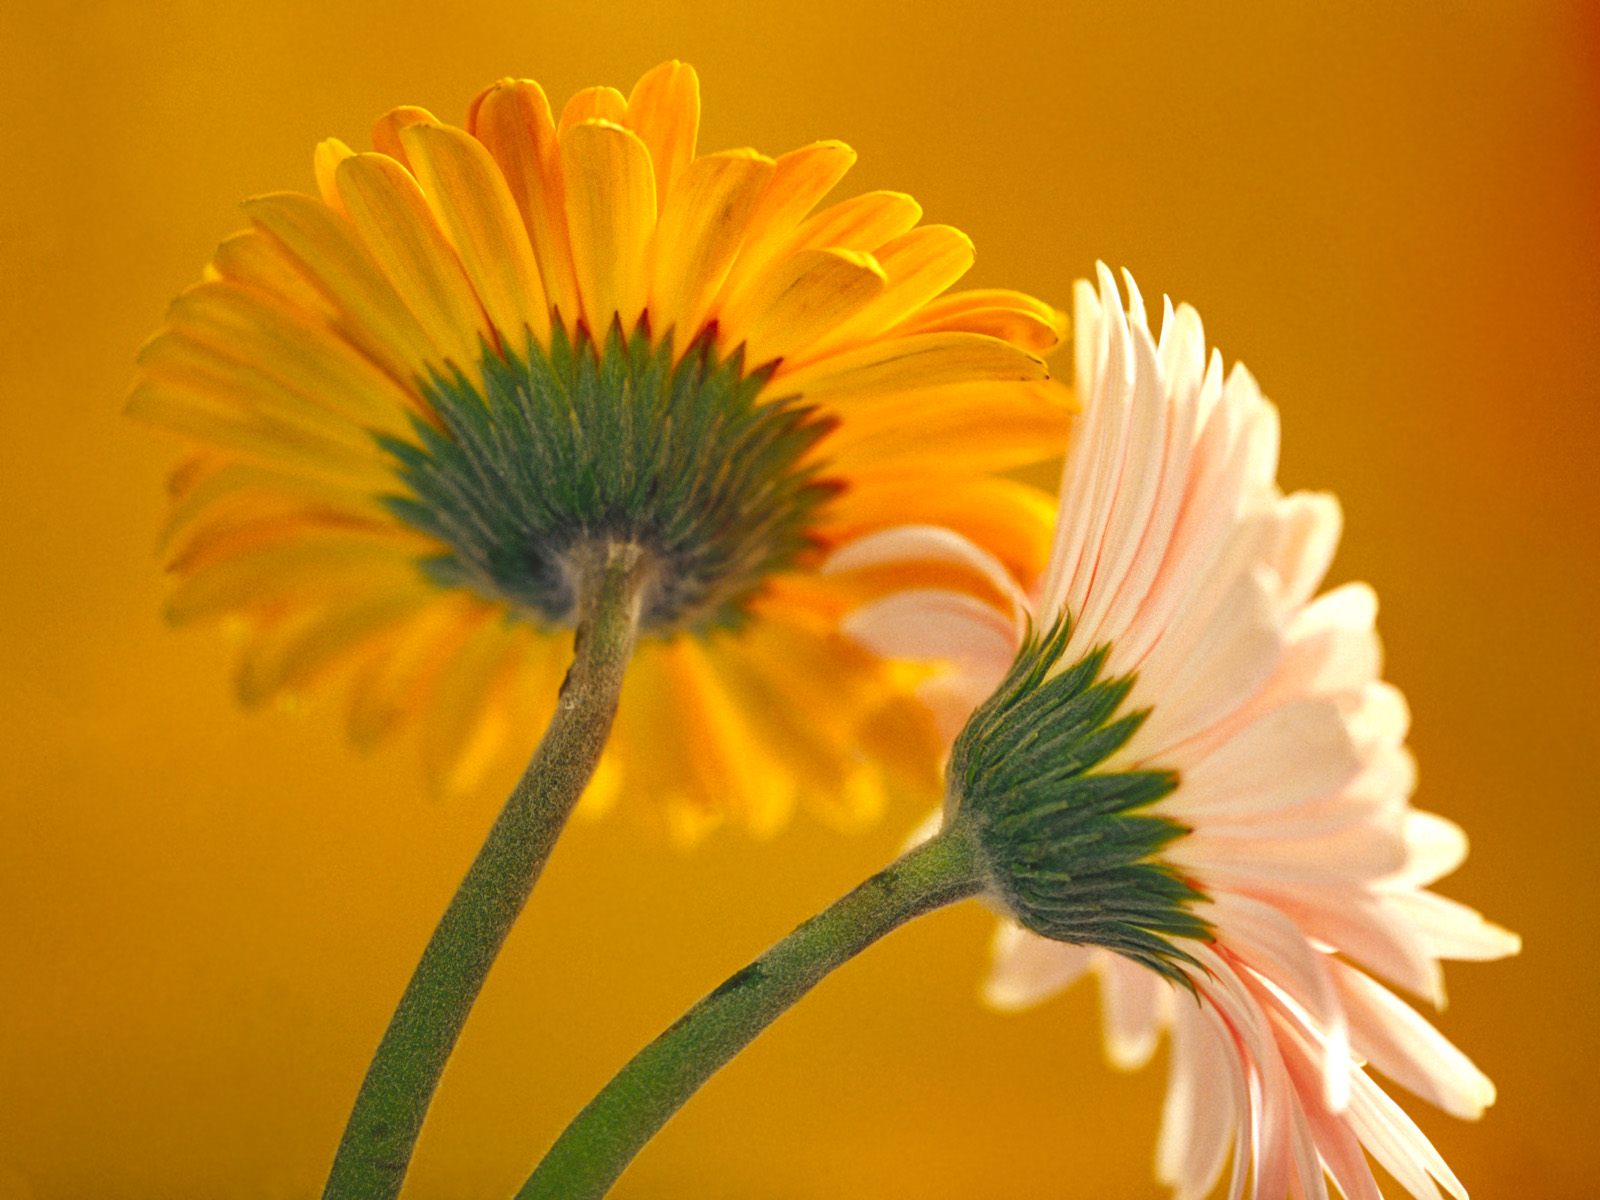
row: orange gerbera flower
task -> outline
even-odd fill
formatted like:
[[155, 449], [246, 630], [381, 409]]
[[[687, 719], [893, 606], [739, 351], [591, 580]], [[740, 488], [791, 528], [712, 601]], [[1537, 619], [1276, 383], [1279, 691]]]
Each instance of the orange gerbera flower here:
[[564, 555], [582, 539], [623, 534], [659, 557], [663, 572], [590, 806], [635, 789], [664, 798], [673, 829], [689, 836], [728, 813], [756, 830], [774, 829], [803, 797], [846, 819], [872, 814], [895, 767], [931, 775], [935, 754], [900, 668], [838, 634], [858, 582], [815, 572], [820, 550], [907, 521], [952, 525], [1031, 579], [1048, 551], [1049, 502], [994, 473], [1061, 451], [1068, 406], [1040, 360], [1064, 332], [1058, 312], [1019, 292], [946, 292], [972, 265], [971, 241], [950, 226], [926, 225], [910, 196], [876, 191], [813, 211], [855, 159], [848, 146], [826, 141], [773, 158], [748, 150], [697, 154], [698, 84], [691, 68], [671, 62], [646, 74], [629, 96], [604, 86], [579, 92], [556, 119], [537, 83], [502, 80], [473, 100], [463, 129], [405, 107], [378, 120], [371, 154], [327, 140], [314, 155], [319, 196], [279, 193], [246, 202], [251, 228], [228, 239], [143, 352], [129, 411], [197, 444], [174, 476], [170, 537], [174, 620], [231, 622], [243, 632], [237, 690], [248, 704], [344, 678], [352, 738], [371, 744], [408, 721], [420, 726], [428, 771], [447, 793], [498, 786], [523, 762], [548, 717], [570, 656], [571, 589]]

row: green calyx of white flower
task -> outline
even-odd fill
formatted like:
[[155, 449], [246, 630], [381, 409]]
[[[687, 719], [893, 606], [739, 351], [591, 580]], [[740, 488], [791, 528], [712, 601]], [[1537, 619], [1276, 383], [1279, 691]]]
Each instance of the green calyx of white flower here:
[[838, 489], [819, 477], [807, 454], [832, 425], [792, 396], [764, 397], [772, 367], [745, 372], [742, 347], [719, 359], [711, 327], [675, 358], [671, 335], [654, 342], [644, 321], [627, 337], [615, 321], [602, 345], [581, 326], [573, 338], [558, 323], [547, 348], [530, 337], [521, 351], [484, 347], [480, 383], [458, 369], [434, 372], [421, 386], [438, 422], [414, 419], [415, 440], [381, 438], [408, 493], [384, 498], [394, 516], [444, 543], [449, 551], [422, 563], [433, 580], [495, 599], [544, 626], [570, 625], [581, 580], [576, 577], [595, 546], [635, 544], [652, 567], [640, 622], [645, 633], [700, 632], [740, 623], [766, 578], [808, 554], [817, 510]]
[[1158, 858], [1159, 850], [1188, 831], [1181, 825], [1147, 810], [1179, 785], [1175, 772], [1157, 769], [1099, 769], [1134, 735], [1149, 710], [1121, 713], [1134, 678], [1101, 678], [1109, 648], [1102, 646], [1066, 668], [1056, 669], [1067, 647], [1070, 625], [1065, 617], [1041, 637], [1031, 633], [995, 694], [976, 710], [954, 744], [948, 769], [947, 824], [966, 823], [976, 832], [993, 894], [1021, 924], [1038, 934], [1063, 942], [1106, 947], [1187, 985], [1179, 964], [1195, 961], [1173, 939], [1210, 940], [1209, 927], [1189, 907], [1204, 896]]

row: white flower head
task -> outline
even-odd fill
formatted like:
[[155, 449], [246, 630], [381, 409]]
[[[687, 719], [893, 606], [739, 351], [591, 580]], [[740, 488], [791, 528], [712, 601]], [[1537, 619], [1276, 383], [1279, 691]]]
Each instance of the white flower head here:
[[1326, 1197], [1329, 1178], [1348, 1200], [1378, 1197], [1368, 1154], [1420, 1200], [1466, 1193], [1424, 1135], [1368, 1075], [1368, 1066], [1458, 1117], [1475, 1118], [1494, 1098], [1492, 1083], [1387, 985], [1442, 1003], [1441, 959], [1492, 959], [1516, 952], [1517, 938], [1426, 888], [1462, 861], [1467, 840], [1453, 823], [1409, 806], [1415, 779], [1403, 696], [1382, 680], [1373, 591], [1357, 583], [1317, 594], [1337, 546], [1342, 518], [1333, 497], [1277, 488], [1278, 415], [1243, 366], [1225, 371], [1192, 308], [1165, 304], [1157, 337], [1130, 277], [1127, 306], [1103, 265], [1096, 287], [1081, 282], [1076, 293], [1076, 377], [1084, 414], [1064, 470], [1054, 548], [1046, 574], [1031, 590], [954, 535], [923, 528], [886, 531], [841, 550], [831, 566], [837, 572], [934, 557], [975, 577], [969, 592], [928, 588], [887, 595], [853, 614], [852, 634], [880, 651], [946, 662], [928, 697], [955, 732], [945, 821], [967, 819], [979, 830], [994, 880], [991, 898], [1005, 911], [985, 996], [999, 1008], [1031, 1007], [1091, 970], [1101, 978], [1109, 1055], [1121, 1067], [1140, 1066], [1171, 1031], [1171, 1078], [1158, 1153], [1158, 1174], [1182, 1199], [1208, 1195], [1231, 1159], [1231, 1197]]

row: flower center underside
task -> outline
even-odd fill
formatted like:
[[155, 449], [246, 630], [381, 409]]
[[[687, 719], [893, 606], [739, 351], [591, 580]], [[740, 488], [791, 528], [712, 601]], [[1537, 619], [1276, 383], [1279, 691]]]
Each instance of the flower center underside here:
[[792, 565], [813, 545], [809, 532], [820, 505], [836, 490], [802, 460], [830, 426], [795, 397], [762, 398], [772, 368], [744, 373], [742, 348], [719, 360], [710, 328], [674, 362], [670, 336], [653, 345], [644, 321], [628, 338], [615, 322], [602, 347], [581, 326], [573, 339], [558, 325], [547, 348], [528, 338], [522, 354], [484, 349], [481, 384], [455, 369], [433, 373], [422, 388], [439, 422], [414, 421], [417, 441], [382, 439], [409, 493], [385, 498], [397, 518], [443, 542], [450, 550], [422, 564], [434, 581], [496, 599], [547, 628], [572, 624], [579, 582], [574, 573], [588, 548], [609, 543], [635, 543], [650, 557], [656, 570], [641, 621], [648, 632], [707, 631], [738, 624], [767, 576]]
[[1015, 918], [1034, 932], [1062, 942], [1106, 947], [1188, 986], [1176, 963], [1192, 961], [1173, 939], [1209, 940], [1209, 927], [1189, 909], [1202, 895], [1159, 859], [1159, 850], [1188, 831], [1151, 808], [1181, 784], [1175, 771], [1111, 767], [1107, 761], [1132, 738], [1148, 711], [1124, 712], [1133, 677], [1104, 678], [1108, 645], [1061, 670], [1071, 626], [1065, 617], [1049, 630], [1031, 635], [994, 695], [977, 709], [953, 745], [947, 775], [951, 813], [975, 826], [994, 885]]

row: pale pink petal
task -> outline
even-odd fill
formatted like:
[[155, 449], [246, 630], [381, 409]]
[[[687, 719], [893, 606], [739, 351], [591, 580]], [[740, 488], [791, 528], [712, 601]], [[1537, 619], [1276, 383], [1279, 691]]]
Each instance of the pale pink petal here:
[[1495, 1099], [1495, 1089], [1490, 1079], [1417, 1012], [1387, 989], [1358, 970], [1338, 962], [1332, 968], [1351, 1026], [1352, 1044], [1355, 1052], [1391, 1079], [1450, 1114], [1465, 1119], [1477, 1119]]
[[[1211, 1193], [1221, 1173], [1231, 1142], [1242, 1133], [1238, 1117], [1247, 1102], [1247, 1088], [1231, 1035], [1214, 1010], [1185, 995], [1176, 997], [1170, 1044], [1169, 1083], [1162, 1114], [1157, 1153], [1157, 1178], [1175, 1190], [1177, 1200], [1200, 1200]], [[1241, 1145], [1236, 1152], [1243, 1159]]]
[[878, 531], [854, 540], [832, 554], [821, 567], [821, 574], [840, 574], [852, 571], [887, 566], [905, 566], [923, 563], [953, 566], [973, 572], [1007, 599], [1020, 636], [1025, 624], [1028, 605], [1024, 593], [1004, 565], [993, 555], [963, 536], [943, 527], [927, 525], [906, 525]]
[[1299, 492], [1284, 498], [1277, 506], [1280, 519], [1278, 537], [1270, 552], [1270, 561], [1282, 581], [1282, 595], [1286, 604], [1298, 607], [1307, 603], [1324, 579], [1338, 544], [1342, 527], [1342, 514], [1337, 499], [1329, 493]]
[[939, 672], [917, 686], [917, 697], [930, 712], [943, 744], [947, 745], [953, 741], [978, 706], [990, 696], [1003, 677], [1009, 664], [995, 659], [990, 665], [991, 669], [980, 671], [970, 664], [964, 669]]
[[1198, 824], [1214, 814], [1231, 815], [1280, 810], [1332, 795], [1354, 778], [1362, 765], [1342, 716], [1335, 705], [1319, 700], [1305, 700], [1288, 703], [1262, 717], [1200, 761], [1182, 771], [1180, 788], [1163, 802], [1163, 810], [1181, 821]]
[[1302, 886], [1291, 889], [1263, 889], [1255, 894], [1287, 915], [1307, 936], [1333, 947], [1373, 973], [1414, 994], [1424, 996], [1437, 1005], [1444, 1001], [1442, 974], [1434, 957], [1411, 926], [1385, 910], [1384, 901], [1358, 886], [1331, 888]]
[[1467, 1200], [1467, 1192], [1427, 1138], [1403, 1110], [1363, 1073], [1356, 1073], [1348, 1117], [1354, 1130], [1368, 1151], [1390, 1174], [1418, 1200], [1440, 1200], [1434, 1179], [1459, 1200]]
[[1323, 1168], [1334, 1178], [1346, 1200], [1381, 1200], [1381, 1195], [1359, 1141], [1344, 1116], [1326, 1103], [1322, 1094], [1320, 1064], [1321, 1052], [1315, 1037], [1286, 1010], [1281, 1008], [1273, 1011], [1274, 1026], [1286, 1069]]
[[1198, 827], [1192, 834], [1175, 842], [1166, 853], [1167, 860], [1218, 887], [1235, 887], [1248, 891], [1265, 886], [1334, 885], [1350, 881], [1376, 881], [1391, 876], [1405, 861], [1404, 843], [1397, 831], [1375, 820], [1359, 819], [1322, 832], [1297, 837], [1280, 823], [1225, 827], [1225, 832], [1210, 832], [1211, 826]]
[[1406, 815], [1404, 831], [1408, 854], [1405, 867], [1394, 875], [1391, 885], [1417, 888], [1426, 887], [1456, 870], [1465, 859], [1469, 848], [1466, 834], [1456, 823], [1436, 814], [1413, 810]]
[[1016, 650], [1015, 631], [1010, 621], [993, 607], [965, 594], [938, 589], [916, 589], [894, 593], [848, 613], [840, 626], [847, 636], [883, 657], [953, 662], [975, 673], [986, 673], [997, 680], [1010, 665]]
[[[1063, 471], [1055, 544], [1031, 613], [1035, 628], [1071, 620], [1063, 668], [1098, 646], [1108, 647], [1105, 674], [1134, 680], [1121, 712], [1144, 714], [1132, 738], [1096, 771], [1170, 770], [1178, 785], [1149, 810], [1184, 827], [1158, 856], [1208, 899], [1194, 906], [1217, 940], [1181, 942], [1200, 1003], [1128, 960], [1047, 941], [1008, 923], [1000, 933], [987, 997], [999, 1007], [1026, 1007], [1062, 989], [1091, 965], [1100, 977], [1107, 1055], [1126, 1068], [1148, 1062], [1164, 1027], [1172, 1028], [1170, 1076], [1156, 1169], [1180, 1200], [1199, 1200], [1216, 1186], [1232, 1147], [1231, 1200], [1325, 1200], [1331, 1183], [1345, 1200], [1380, 1200], [1369, 1152], [1420, 1200], [1461, 1187], [1410, 1119], [1372, 1083], [1362, 1060], [1452, 1114], [1474, 1117], [1494, 1098], [1490, 1081], [1413, 1009], [1365, 972], [1442, 1004], [1441, 958], [1492, 958], [1517, 951], [1517, 939], [1468, 908], [1421, 890], [1459, 865], [1467, 846], [1459, 828], [1409, 807], [1416, 780], [1405, 697], [1383, 679], [1373, 590], [1353, 583], [1316, 597], [1338, 546], [1343, 517], [1333, 496], [1278, 489], [1279, 415], [1243, 366], [1226, 370], [1192, 309], [1163, 300], [1158, 336], [1130, 276], [1122, 288], [1103, 265], [1076, 289], [1076, 388], [1083, 407]], [[1002, 676], [1017, 638], [992, 611], [953, 593], [921, 591], [867, 607], [860, 635], [877, 649], [954, 664], [923, 687], [949, 733]], [[1021, 596], [991, 557], [931, 530], [896, 530], [859, 543], [835, 560], [838, 569], [927, 561], [971, 571], [1022, 610]]]
[[1305, 694], [1333, 694], [1357, 689], [1378, 676], [1382, 663], [1381, 647], [1374, 631], [1377, 603], [1375, 593], [1366, 585], [1352, 582], [1317, 597], [1288, 622], [1286, 654], [1268, 692], [1281, 691]]
[[1326, 1101], [1335, 1112], [1343, 1108], [1348, 1099], [1350, 1060], [1347, 1024], [1340, 995], [1335, 988], [1326, 956], [1313, 949], [1302, 932], [1274, 907], [1248, 898], [1223, 893], [1196, 909], [1216, 926], [1218, 941], [1272, 986], [1303, 1008], [1316, 1023], [1327, 1043], [1323, 1071]]
[[1101, 953], [1095, 966], [1101, 980], [1101, 995], [1108, 1059], [1120, 1070], [1134, 1070], [1144, 1066], [1155, 1053], [1171, 996], [1170, 984], [1144, 966], [1111, 954]]
[[1019, 1011], [1036, 1005], [1058, 993], [1081, 977], [1090, 965], [1092, 951], [1086, 947], [1072, 946], [1044, 938], [1004, 919], [997, 928], [992, 947], [992, 968], [983, 990], [983, 998], [990, 1006], [1003, 1011]]
[[1387, 919], [1408, 928], [1426, 955], [1439, 959], [1463, 961], [1492, 961], [1519, 954], [1522, 943], [1518, 935], [1485, 919], [1474, 909], [1431, 892], [1399, 891], [1381, 896], [1378, 902]]
[[1161, 494], [1167, 436], [1164, 407], [1158, 394], [1161, 386], [1154, 345], [1147, 330], [1136, 324], [1129, 337], [1133, 389], [1129, 398], [1127, 428], [1123, 447], [1126, 464], [1105, 515], [1100, 550], [1091, 579], [1071, 598], [1079, 602], [1073, 609], [1077, 621], [1068, 653], [1077, 658], [1102, 642], [1115, 640], [1124, 631], [1105, 620], [1122, 589], [1142, 549]]
[[[1137, 754], [1147, 758], [1165, 753], [1176, 744], [1225, 719], [1265, 683], [1282, 651], [1283, 639], [1275, 618], [1275, 603], [1263, 579], [1257, 575], [1236, 576], [1229, 591], [1219, 598], [1214, 616], [1164, 642], [1161, 652], [1139, 670], [1129, 707], [1150, 709], [1150, 715], [1136, 740]], [[1114, 644], [1109, 669], [1115, 675], [1124, 671], [1119, 644]]]

